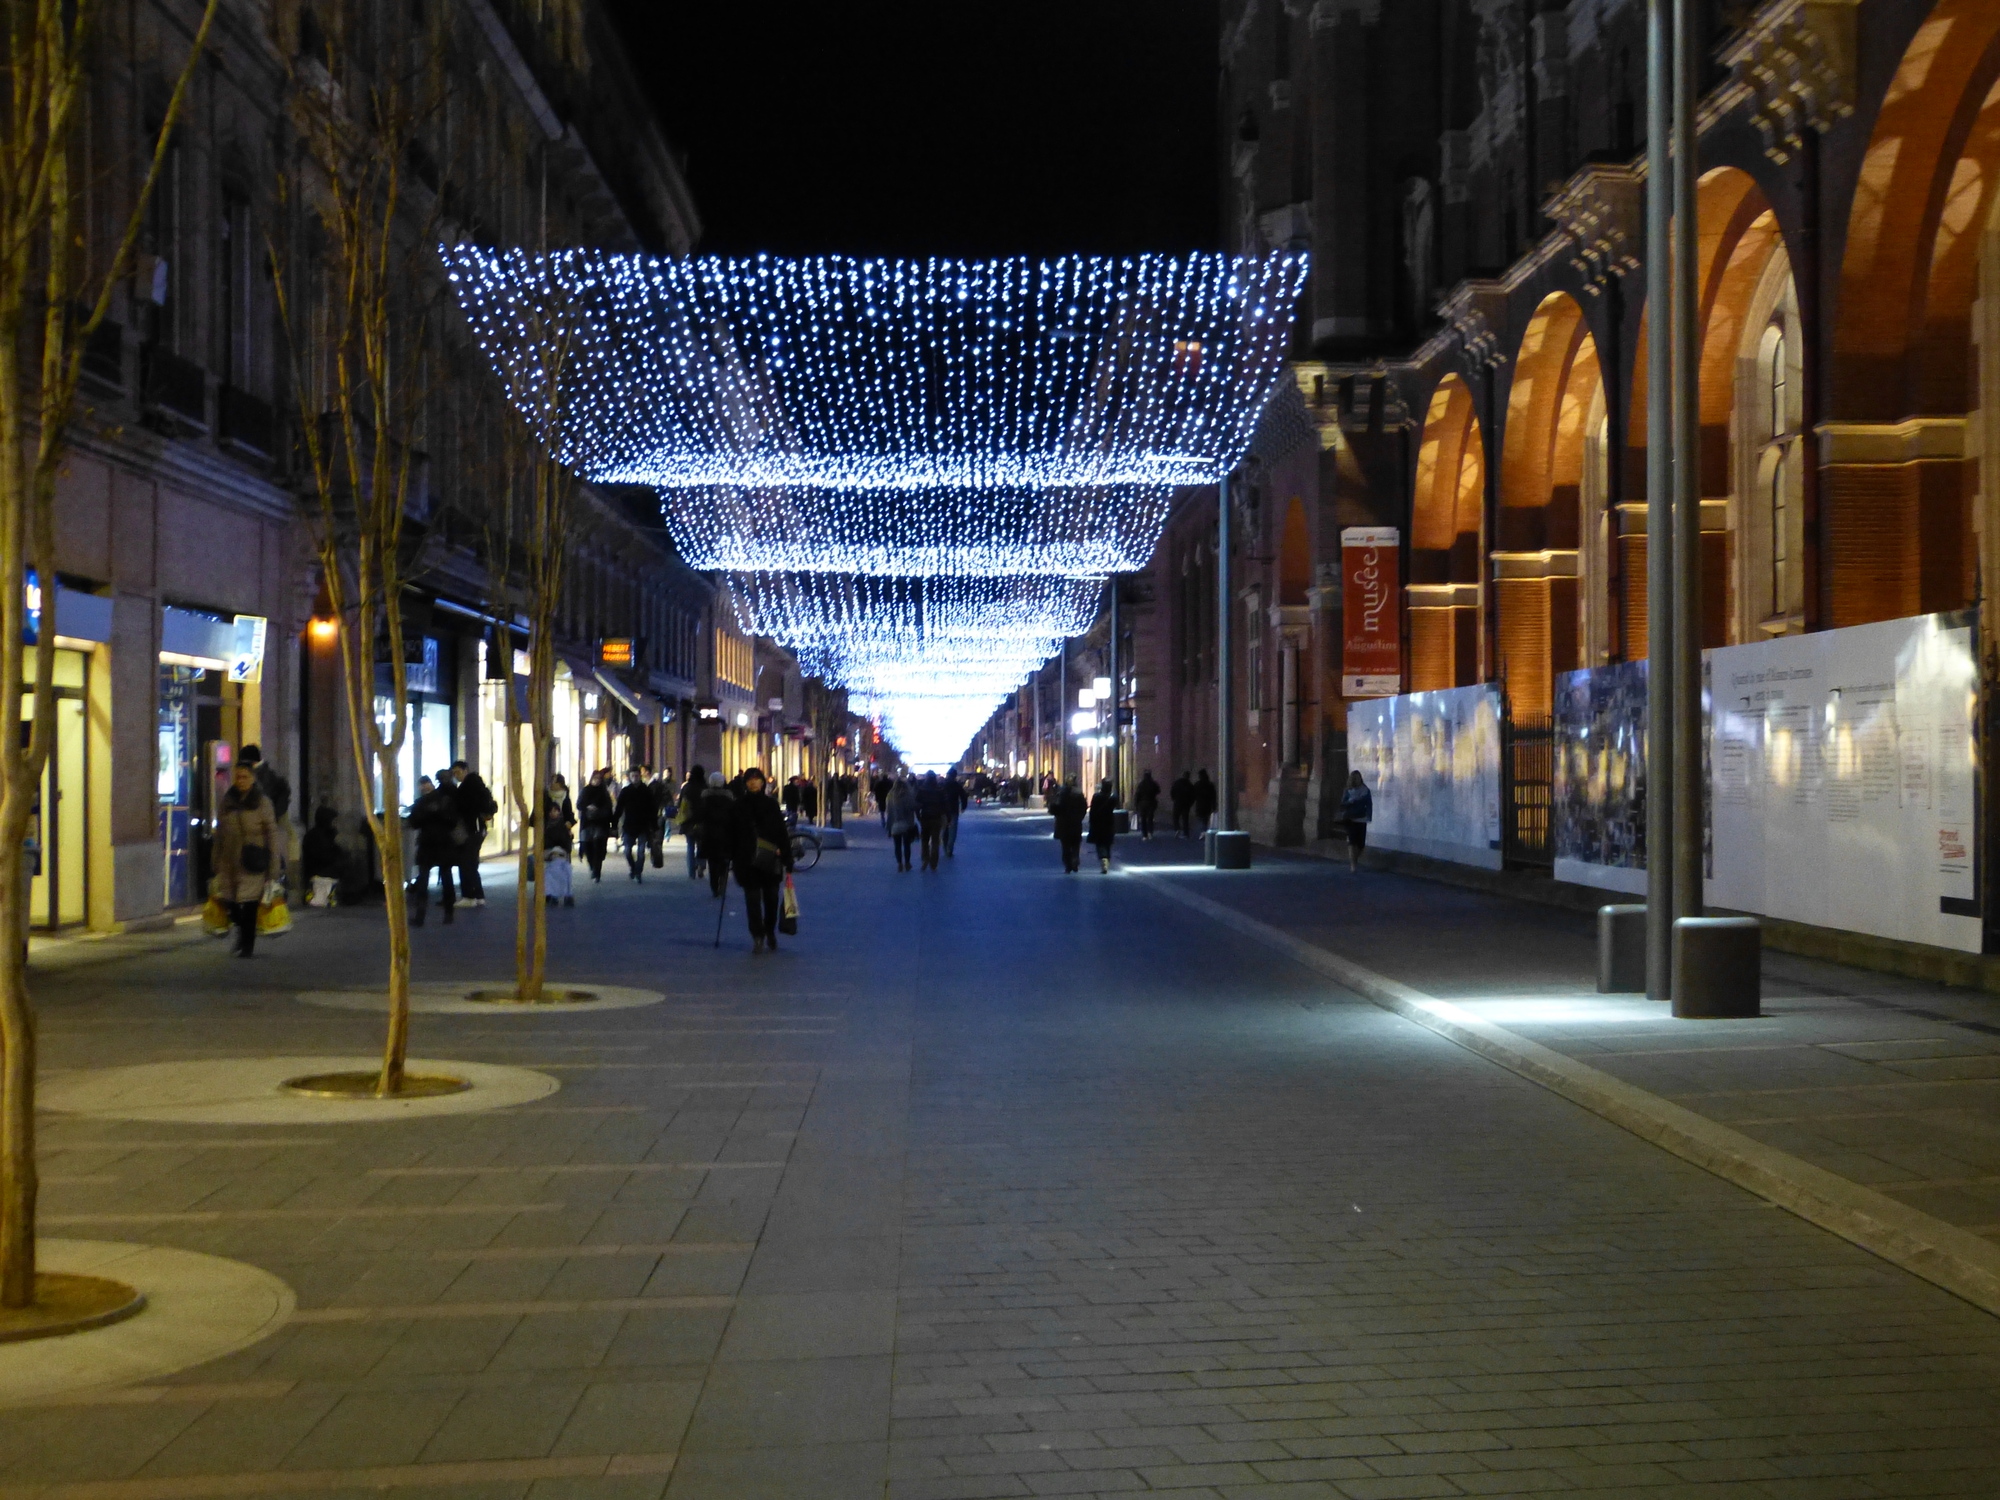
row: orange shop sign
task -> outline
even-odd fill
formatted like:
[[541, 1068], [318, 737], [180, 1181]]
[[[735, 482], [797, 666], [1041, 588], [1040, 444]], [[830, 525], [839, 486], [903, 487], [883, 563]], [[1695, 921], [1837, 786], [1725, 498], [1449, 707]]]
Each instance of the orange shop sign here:
[[1353, 527], [1342, 529], [1343, 629], [1342, 694], [1348, 699], [1392, 696], [1401, 691], [1402, 661], [1397, 597], [1400, 587], [1399, 531], [1392, 527]]

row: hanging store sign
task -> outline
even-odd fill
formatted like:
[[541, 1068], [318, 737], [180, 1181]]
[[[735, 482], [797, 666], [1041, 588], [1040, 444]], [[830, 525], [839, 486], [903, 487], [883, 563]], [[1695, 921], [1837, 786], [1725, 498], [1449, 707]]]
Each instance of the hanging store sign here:
[[227, 681], [244, 684], [259, 683], [264, 658], [268, 622], [265, 617], [238, 614], [234, 617], [232, 649], [226, 674]]
[[631, 638], [603, 638], [599, 642], [598, 664], [607, 667], [630, 668], [635, 662], [635, 641]]
[[1400, 588], [1399, 531], [1392, 527], [1352, 527], [1341, 531], [1343, 592], [1342, 696], [1349, 699], [1393, 696], [1400, 691], [1402, 670], [1398, 595]]

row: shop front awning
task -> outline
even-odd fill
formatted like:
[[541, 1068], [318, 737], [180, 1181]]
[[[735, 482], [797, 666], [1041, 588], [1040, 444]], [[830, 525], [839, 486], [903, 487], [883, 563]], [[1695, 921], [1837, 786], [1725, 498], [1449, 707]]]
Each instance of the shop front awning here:
[[663, 706], [659, 699], [649, 692], [625, 682], [614, 673], [600, 669], [593, 672], [594, 678], [611, 696], [622, 704], [643, 724], [657, 724], [663, 721]]

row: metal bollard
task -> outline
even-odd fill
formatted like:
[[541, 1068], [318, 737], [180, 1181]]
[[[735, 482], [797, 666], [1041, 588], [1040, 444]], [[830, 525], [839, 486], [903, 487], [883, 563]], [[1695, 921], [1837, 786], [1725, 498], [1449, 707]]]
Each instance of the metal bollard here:
[[1214, 833], [1214, 864], [1217, 869], [1239, 870], [1251, 868], [1251, 839], [1248, 832], [1239, 830], [1225, 830]]
[[1597, 915], [1598, 955], [1597, 988], [1598, 993], [1621, 993], [1644, 992], [1646, 988], [1645, 918], [1647, 908], [1643, 905], [1617, 904], [1600, 906]]
[[1674, 987], [1672, 1013], [1676, 1018], [1703, 1019], [1755, 1018], [1761, 1014], [1761, 929], [1755, 917], [1688, 917], [1675, 920], [1673, 938]]
[[1218, 830], [1212, 827], [1205, 829], [1202, 836], [1203, 862], [1210, 866], [1214, 866], [1216, 862], [1216, 841]]

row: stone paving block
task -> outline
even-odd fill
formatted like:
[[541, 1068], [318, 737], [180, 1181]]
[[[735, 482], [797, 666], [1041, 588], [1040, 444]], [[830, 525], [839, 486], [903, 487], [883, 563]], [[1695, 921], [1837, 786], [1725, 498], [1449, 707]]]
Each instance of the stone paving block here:
[[837, 1442], [887, 1440], [889, 1359], [880, 1357], [781, 1361], [744, 1361], [716, 1365], [698, 1403], [686, 1442], [687, 1451], [776, 1446], [808, 1446]]
[[788, 1295], [740, 1296], [718, 1355], [723, 1360], [803, 1360], [891, 1354], [894, 1347], [894, 1291], [876, 1292], [825, 1292]]
[[291, 1470], [360, 1467], [414, 1463], [461, 1398], [461, 1391], [400, 1391], [393, 1394], [353, 1393], [343, 1396], [330, 1412], [285, 1455], [280, 1467]]

